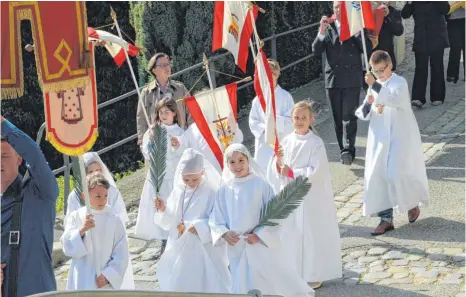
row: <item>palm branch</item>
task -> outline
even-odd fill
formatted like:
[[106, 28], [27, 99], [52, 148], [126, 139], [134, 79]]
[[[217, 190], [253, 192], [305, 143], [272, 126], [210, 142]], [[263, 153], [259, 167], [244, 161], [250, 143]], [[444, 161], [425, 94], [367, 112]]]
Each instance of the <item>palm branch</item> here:
[[253, 230], [254, 231], [260, 227], [271, 226], [276, 226], [280, 223], [276, 221], [285, 219], [296, 209], [300, 206], [305, 197], [308, 193], [311, 187], [307, 177], [299, 176], [284, 187], [274, 198], [269, 201], [265, 207], [262, 207], [261, 212], [260, 221]]
[[153, 137], [149, 144], [150, 181], [152, 185], [155, 189], [157, 194], [159, 194], [166, 170], [167, 144], [167, 132], [165, 128], [158, 124], [153, 127]]
[[80, 206], [84, 206], [85, 202], [83, 198], [82, 200], [82, 182], [81, 175], [79, 158], [77, 157], [71, 156], [71, 163], [72, 167], [74, 184], [76, 193], [77, 195], [76, 199], [77, 198], [80, 204]]

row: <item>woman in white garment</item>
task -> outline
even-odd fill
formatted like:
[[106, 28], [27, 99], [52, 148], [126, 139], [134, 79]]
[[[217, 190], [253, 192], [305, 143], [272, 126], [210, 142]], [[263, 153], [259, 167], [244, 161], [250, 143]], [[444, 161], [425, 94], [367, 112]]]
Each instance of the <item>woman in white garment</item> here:
[[261, 210], [275, 196], [272, 187], [265, 181], [257, 164], [252, 158], [246, 147], [241, 144], [233, 144], [226, 149], [224, 159], [223, 184], [218, 191], [213, 211], [209, 221], [214, 246], [228, 244], [228, 252], [229, 264], [232, 280], [232, 293], [239, 294], [246, 294], [253, 289], [259, 289], [263, 294], [280, 295], [287, 297], [298, 296], [313, 296], [313, 291], [295, 271], [292, 265], [284, 259], [280, 239], [280, 227], [266, 227], [253, 230], [260, 219]]
[[[112, 212], [118, 215], [124, 226], [125, 226], [129, 219], [127, 213], [126, 207], [123, 198], [116, 185], [111, 173], [108, 168], [103, 162], [97, 152], [88, 152], [83, 155], [84, 164], [88, 176], [97, 172], [102, 173], [106, 180], [109, 182], [108, 197], [107, 203]], [[78, 196], [75, 189], [68, 195], [66, 216], [70, 215], [69, 214], [85, 205], [84, 200]], [[131, 260], [129, 260], [121, 289], [134, 289], [134, 278]]]
[[[276, 128], [279, 140], [281, 140], [293, 131], [293, 127], [291, 119], [291, 111], [293, 107], [294, 101], [290, 93], [280, 87], [277, 82], [280, 74], [280, 67], [277, 61], [271, 59], [267, 59], [271, 68], [275, 93], [276, 119]], [[249, 126], [251, 131], [255, 138], [255, 150], [254, 159], [259, 165], [262, 171], [265, 173], [269, 162], [274, 154], [273, 149], [265, 143], [264, 137], [265, 125], [264, 112], [257, 95], [253, 100], [249, 117]]]
[[[178, 125], [178, 111], [176, 101], [167, 97], [159, 101], [155, 108], [155, 119], [157, 125], [161, 125], [167, 130], [167, 150], [165, 176], [159, 193], [162, 200], [166, 201], [173, 189], [173, 184], [174, 172], [182, 154], [181, 150], [175, 150], [172, 144], [172, 139], [183, 134], [184, 130]], [[148, 240], [157, 239], [162, 241], [160, 256], [164, 252], [168, 236], [168, 232], [154, 223], [154, 216], [155, 212], [154, 205], [154, 201], [156, 197], [156, 191], [152, 184], [150, 170], [148, 170], [141, 196], [135, 230], [135, 234], [139, 237]], [[149, 160], [150, 156], [149, 147], [152, 137], [158, 137], [152, 135], [152, 129], [148, 129], [143, 136], [142, 151], [145, 158]]]
[[410, 104], [409, 88], [406, 80], [392, 72], [392, 65], [390, 56], [386, 52], [378, 50], [373, 53], [370, 60], [372, 74], [366, 74], [366, 83], [372, 87], [372, 95], [368, 95], [361, 106], [356, 111], [356, 116], [363, 120], [370, 121], [367, 141], [364, 177], [365, 179], [364, 194], [363, 215], [369, 216], [376, 215], [382, 219], [372, 234], [373, 236], [383, 234], [394, 229], [393, 220], [393, 208], [397, 208], [401, 212], [408, 212], [408, 219], [410, 223], [414, 223], [420, 215], [420, 204], [428, 205], [429, 199], [428, 184], [421, 138], [418, 125]]
[[282, 148], [269, 164], [268, 177], [269, 183], [275, 185], [277, 192], [297, 176], [307, 176], [312, 186], [300, 207], [283, 222], [282, 241], [288, 243], [284, 246], [287, 259], [295, 266], [297, 271], [308, 283], [314, 289], [320, 287], [323, 281], [342, 278], [341, 243], [331, 180], [331, 176], [325, 146], [322, 139], [315, 134], [312, 128], [313, 115], [311, 102], [306, 101], [300, 101], [293, 106], [292, 117], [295, 131], [287, 136], [281, 143]]
[[193, 149], [186, 149], [182, 156], [175, 173], [174, 189], [166, 204], [160, 199], [156, 199], [155, 204], [157, 211], [154, 217], [155, 223], [169, 231], [169, 235], [166, 250], [157, 264], [156, 269], [161, 291], [212, 293], [230, 293], [231, 280], [228, 268], [228, 261], [226, 253], [226, 246], [214, 247], [212, 241], [208, 220], [213, 208], [216, 193], [221, 181], [221, 177], [210, 163], [206, 160], [202, 154]]

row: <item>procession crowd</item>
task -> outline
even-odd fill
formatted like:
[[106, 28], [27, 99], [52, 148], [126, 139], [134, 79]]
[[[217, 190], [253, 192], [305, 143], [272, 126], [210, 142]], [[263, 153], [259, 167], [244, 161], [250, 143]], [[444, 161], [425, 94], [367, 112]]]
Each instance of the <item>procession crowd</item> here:
[[[137, 113], [138, 143], [146, 161], [147, 174], [140, 200], [135, 235], [148, 240], [160, 240], [162, 244], [156, 269], [161, 291], [245, 294], [255, 288], [266, 294], [289, 296], [313, 296], [322, 283], [342, 276], [341, 243], [326, 147], [313, 125], [314, 118], [311, 100], [295, 102], [290, 93], [279, 86], [280, 64], [269, 58], [275, 94], [276, 128], [280, 147], [277, 152], [265, 142], [266, 118], [258, 97], [253, 100], [249, 117], [249, 127], [255, 138], [254, 155], [243, 144], [243, 134], [238, 125], [232, 128], [231, 143], [225, 148], [222, 165], [183, 101], [190, 94], [183, 83], [170, 79], [171, 66], [168, 54], [158, 53], [149, 60], [148, 71], [156, 78], [143, 89]], [[377, 236], [394, 229], [393, 220], [394, 210], [408, 214], [409, 222], [414, 223], [420, 215], [419, 205], [429, 205], [428, 183], [419, 129], [412, 108], [425, 104], [429, 59], [431, 67], [430, 99], [435, 107], [445, 101], [444, 48], [451, 47], [446, 81], [457, 83], [462, 50], [464, 68], [464, 7], [450, 14], [449, 2], [407, 2], [401, 12], [384, 2], [385, 17], [376, 47], [367, 36], [357, 34], [344, 42], [340, 41], [340, 3], [334, 1], [334, 17], [323, 16], [311, 49], [317, 57], [325, 53], [324, 70], [326, 91], [333, 116], [336, 136], [340, 148], [342, 165], [351, 165], [357, 154], [355, 145], [358, 120], [370, 121], [365, 160], [364, 216], [380, 216], [380, 223], [371, 234]], [[3, 117], [1, 121], [2, 265], [2, 296], [22, 296], [56, 290], [51, 258], [57, 189], [55, 178], [39, 148], [32, 139]], [[125, 224], [128, 220], [125, 204], [110, 171], [94, 151], [83, 155], [87, 176], [86, 182], [89, 193], [90, 213], [76, 188], [68, 197], [65, 230], [60, 240], [65, 254], [72, 258], [66, 290], [112, 289], [134, 289], [134, 279]], [[256, 228], [264, 208], [289, 184], [299, 176], [307, 177], [312, 186], [299, 207], [277, 226], [263, 226]], [[396, 65], [393, 38], [403, 34], [402, 18], [412, 17], [415, 22], [414, 50], [416, 58], [416, 70], [411, 97], [406, 79], [395, 73]], [[151, 163], [154, 125], [163, 126], [167, 132], [166, 170], [161, 188], [157, 191], [151, 178]], [[23, 180], [17, 169], [24, 159], [30, 176]], [[369, 70], [364, 67], [365, 51], [369, 57]], [[364, 101], [358, 100], [362, 88], [366, 93]], [[144, 114], [149, 116], [150, 127]]]

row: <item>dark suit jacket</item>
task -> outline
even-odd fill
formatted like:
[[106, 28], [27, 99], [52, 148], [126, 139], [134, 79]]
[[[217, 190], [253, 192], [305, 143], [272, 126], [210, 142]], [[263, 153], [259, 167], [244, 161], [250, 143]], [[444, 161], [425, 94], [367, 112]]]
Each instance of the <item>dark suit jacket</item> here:
[[429, 53], [449, 47], [448, 35], [446, 21], [446, 16], [449, 11], [450, 7], [449, 3], [445, 1], [414, 1], [410, 4], [406, 3], [401, 12], [401, 16], [405, 19], [413, 16], [415, 22], [414, 33], [413, 51], [418, 52]]
[[393, 66], [393, 70], [397, 69], [396, 68], [396, 59], [394, 51], [394, 36], [401, 36], [404, 30], [400, 11], [391, 6], [389, 6], [390, 13], [385, 17], [379, 34], [377, 47], [372, 51], [379, 50], [387, 51], [391, 58]]
[[[338, 32], [334, 22], [328, 26], [324, 36], [324, 40], [321, 42], [317, 36], [312, 45], [313, 52], [316, 56], [320, 56], [324, 52], [326, 53], [325, 70], [325, 88], [339, 88], [362, 87], [363, 83], [363, 78], [361, 74], [363, 71], [363, 62], [361, 58], [363, 51], [362, 40], [360, 36], [351, 38], [341, 43], [340, 42]], [[371, 54], [372, 44], [366, 33], [365, 35], [366, 48], [368, 56]]]

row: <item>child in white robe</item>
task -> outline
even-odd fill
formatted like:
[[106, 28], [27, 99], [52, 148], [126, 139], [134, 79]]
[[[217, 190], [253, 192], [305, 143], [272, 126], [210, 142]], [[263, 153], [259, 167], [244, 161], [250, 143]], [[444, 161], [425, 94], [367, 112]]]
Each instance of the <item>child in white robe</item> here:
[[209, 222], [211, 229], [214, 246], [228, 244], [227, 248], [232, 281], [232, 293], [239, 294], [246, 294], [253, 289], [259, 289], [263, 294], [280, 295], [287, 297], [296, 296], [313, 296], [313, 291], [295, 271], [290, 263], [284, 261], [283, 254], [280, 244], [279, 227], [266, 227], [253, 230], [259, 221], [262, 208], [266, 206], [269, 200], [274, 198], [274, 192], [271, 186], [264, 180], [260, 169], [244, 145], [240, 144], [232, 144], [225, 150], [223, 178], [224, 183], [218, 191], [213, 211]]
[[331, 175], [325, 147], [323, 140], [312, 131], [313, 116], [311, 103], [307, 101], [300, 101], [294, 105], [292, 112], [293, 123], [295, 131], [287, 136], [281, 143], [281, 149], [269, 164], [268, 175], [269, 182], [276, 187], [277, 192], [297, 176], [307, 176], [312, 185], [302, 204], [284, 221], [281, 235], [282, 241], [287, 243], [284, 247], [286, 252], [286, 256], [295, 267], [297, 271], [308, 283], [314, 289], [320, 287], [323, 281], [342, 278], [341, 243], [331, 180]]
[[408, 84], [404, 78], [393, 73], [390, 56], [385, 51], [376, 51], [371, 55], [370, 63], [372, 68], [371, 72], [375, 74], [377, 79], [370, 73], [366, 74], [366, 82], [372, 89], [372, 95], [366, 96], [363, 104], [356, 110], [356, 116], [363, 120], [370, 121], [367, 142], [364, 178], [365, 178], [364, 193], [363, 215], [369, 216], [376, 215], [381, 218], [379, 225], [372, 233], [372, 235], [380, 235], [394, 229], [393, 220], [393, 208], [397, 208], [401, 212], [408, 212], [408, 219], [410, 223], [414, 223], [420, 215], [419, 204], [428, 205], [429, 201], [428, 182], [425, 165], [425, 159], [422, 148], [422, 141], [416, 119], [411, 107]]
[[[280, 75], [280, 67], [277, 61], [268, 58], [268, 61], [272, 71], [275, 98], [276, 116], [276, 127], [278, 139], [281, 140], [289, 134], [293, 132], [293, 127], [291, 119], [291, 111], [294, 105], [294, 101], [290, 93], [280, 87], [277, 82]], [[251, 131], [255, 138], [255, 148], [254, 159], [259, 165], [264, 174], [267, 170], [267, 167], [270, 160], [274, 154], [273, 149], [265, 143], [264, 137], [265, 125], [264, 112], [257, 95], [253, 100], [249, 116], [249, 126]]]
[[213, 246], [208, 220], [213, 208], [216, 192], [221, 181], [221, 177], [209, 162], [205, 160], [203, 155], [194, 149], [186, 149], [175, 172], [175, 180], [173, 192], [168, 199], [166, 206], [163, 200], [156, 198], [155, 205], [157, 211], [154, 217], [154, 222], [169, 231], [169, 235], [166, 250], [157, 264], [156, 269], [161, 291], [212, 293], [230, 293], [231, 280], [227, 265], [228, 261], [226, 253], [226, 246], [218, 247]]
[[[88, 152], [83, 155], [84, 164], [86, 168], [87, 176], [97, 172], [102, 174], [109, 183], [108, 196], [107, 203], [111, 210], [119, 216], [124, 226], [125, 226], [129, 219], [127, 213], [125, 203], [121, 194], [117, 187], [115, 182], [110, 172], [99, 156], [97, 152]], [[76, 190], [74, 190], [68, 195], [66, 216], [68, 215], [85, 205], [84, 199], [78, 196]], [[131, 260], [129, 260], [127, 268], [123, 282], [120, 289], [134, 289], [134, 275]]]
[[[165, 176], [160, 191], [160, 199], [166, 201], [173, 189], [173, 184], [174, 172], [182, 154], [182, 151], [174, 149], [173, 145], [173, 137], [182, 135], [184, 131], [178, 124], [177, 117], [177, 106], [175, 100], [168, 98], [164, 98], [157, 103], [155, 110], [155, 118], [156, 124], [161, 125], [167, 130], [167, 152]], [[138, 212], [137, 220], [135, 228], [135, 234], [139, 237], [148, 240], [157, 239], [162, 241], [160, 255], [163, 253], [166, 246], [166, 241], [168, 237], [168, 231], [164, 230], [159, 226], [154, 223], [154, 216], [155, 212], [154, 205], [154, 201], [156, 197], [156, 191], [151, 182], [150, 178], [150, 170], [148, 170], [141, 196]], [[143, 137], [142, 150], [145, 158], [149, 159], [150, 155], [149, 146], [152, 137], [158, 137], [152, 135], [152, 129], [148, 129]]]
[[[72, 258], [66, 288], [68, 290], [116, 289], [120, 290], [129, 259], [129, 255], [126, 231], [118, 215], [113, 212], [107, 204], [107, 199], [109, 183], [102, 174], [96, 173], [88, 177], [89, 198], [91, 209], [89, 214], [86, 206], [82, 207], [66, 216], [65, 230], [60, 240], [63, 248], [64, 254]], [[96, 275], [96, 265], [100, 270], [100, 275]]]
[[[198, 151], [202, 152], [206, 159], [212, 164], [219, 174], [223, 173], [219, 162], [199, 129], [196, 123], [192, 123], [189, 127], [181, 136], [177, 137], [176, 147], [178, 151], [183, 151], [188, 148], [193, 148]], [[237, 123], [234, 137], [231, 143], [242, 143], [243, 139], [243, 134]]]

